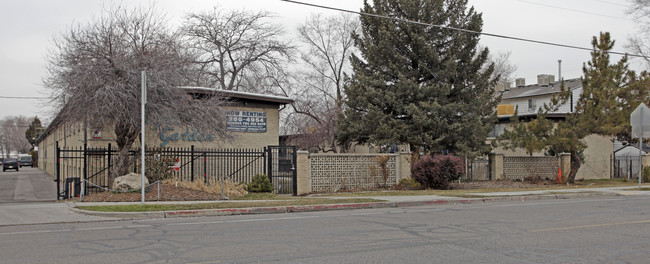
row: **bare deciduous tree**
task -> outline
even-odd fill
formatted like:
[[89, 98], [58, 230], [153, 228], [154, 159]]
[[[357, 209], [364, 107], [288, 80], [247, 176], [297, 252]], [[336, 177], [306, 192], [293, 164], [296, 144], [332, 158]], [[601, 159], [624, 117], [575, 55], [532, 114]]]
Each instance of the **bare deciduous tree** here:
[[[301, 60], [307, 66], [298, 70], [296, 82], [293, 86], [298, 89], [282, 89], [286, 95], [297, 99], [292, 105], [293, 112], [288, 117], [287, 122], [294, 127], [295, 131], [301, 134], [300, 142], [312, 148], [316, 147], [323, 151], [336, 151], [336, 143], [334, 137], [337, 117], [341, 114], [345, 97], [343, 90], [345, 73], [349, 70], [349, 57], [354, 48], [353, 44], [352, 33], [357, 31], [359, 27], [358, 17], [346, 14], [328, 17], [317, 14], [309, 17], [305, 23], [298, 27], [299, 37], [305, 47], [301, 53]], [[323, 142], [327, 142], [327, 148], [321, 146]]]
[[648, 68], [650, 68], [650, 0], [628, 0], [632, 4], [627, 12], [632, 15], [633, 15], [638, 25], [638, 33], [633, 36], [629, 37], [628, 42], [625, 46], [627, 50], [634, 54], [642, 55], [642, 57]]
[[502, 81], [510, 83], [514, 82], [514, 75], [518, 68], [518, 67], [510, 62], [510, 58], [511, 52], [507, 51], [508, 52], [498, 52], [494, 56], [492, 52], [489, 54], [488, 61], [494, 64], [494, 70], [492, 76], [494, 78], [499, 77], [497, 81]]
[[65, 97], [67, 101], [59, 106], [60, 111], [58, 119], [65, 123], [88, 122], [89, 127], [114, 129], [119, 153], [110, 178], [126, 173], [133, 159], [128, 158], [129, 149], [137, 139], [140, 131], [141, 71], [147, 71], [147, 122], [152, 125], [173, 126], [185, 125], [189, 129], [199, 130], [205, 133], [211, 133], [220, 138], [227, 136], [225, 125], [225, 113], [221, 110], [219, 96], [212, 96], [198, 100], [177, 87], [183, 84], [191, 62], [179, 41], [180, 37], [166, 26], [164, 17], [157, 13], [154, 7], [129, 10], [119, 6], [108, 9], [98, 18], [84, 25], [77, 25], [54, 40], [55, 47], [48, 58], [48, 75], [44, 80], [46, 87], [51, 88], [56, 102], [62, 102], [61, 98]]
[[258, 91], [257, 85], [267, 79], [266, 83], [273, 83], [277, 70], [286, 67], [285, 60], [290, 59], [292, 47], [287, 41], [279, 40], [284, 31], [281, 26], [270, 21], [272, 17], [270, 13], [265, 11], [254, 12], [242, 10], [238, 11], [224, 11], [215, 6], [212, 12], [200, 12], [187, 15], [182, 30], [190, 49], [195, 56], [195, 62], [199, 65], [198, 73], [194, 79], [195, 83], [228, 90]]
[[0, 145], [1, 151], [5, 157], [9, 157], [12, 152], [25, 153], [29, 151], [31, 145], [30, 144], [25, 137], [25, 132], [29, 126], [29, 122], [27, 118], [23, 116], [16, 116], [12, 117], [7, 117], [0, 122]]

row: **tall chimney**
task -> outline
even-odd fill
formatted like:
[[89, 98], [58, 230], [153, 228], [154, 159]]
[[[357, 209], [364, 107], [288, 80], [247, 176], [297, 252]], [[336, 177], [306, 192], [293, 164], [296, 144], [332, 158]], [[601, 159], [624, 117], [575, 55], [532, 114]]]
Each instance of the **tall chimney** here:
[[561, 68], [562, 60], [558, 60], [558, 81], [562, 81]]

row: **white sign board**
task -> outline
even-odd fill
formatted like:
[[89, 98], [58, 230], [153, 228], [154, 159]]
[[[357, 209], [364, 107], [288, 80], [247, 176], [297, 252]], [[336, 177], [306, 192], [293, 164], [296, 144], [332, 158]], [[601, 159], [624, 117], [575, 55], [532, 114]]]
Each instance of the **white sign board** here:
[[[630, 123], [632, 127], [632, 138], [638, 138], [642, 136], [644, 138], [650, 138], [650, 109], [643, 102], [630, 114]], [[643, 134], [640, 132], [643, 131]]]

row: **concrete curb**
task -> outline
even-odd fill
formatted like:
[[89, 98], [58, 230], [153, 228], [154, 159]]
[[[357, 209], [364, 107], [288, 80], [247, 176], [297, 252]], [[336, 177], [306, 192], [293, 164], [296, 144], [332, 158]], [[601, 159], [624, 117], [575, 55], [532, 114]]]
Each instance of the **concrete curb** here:
[[164, 218], [166, 213], [161, 211], [147, 212], [102, 212], [86, 210], [81, 209], [74, 207], [70, 209], [77, 213], [94, 216], [105, 217], [121, 218], [126, 219], [141, 219], [160, 218]]
[[424, 201], [387, 202], [365, 203], [339, 204], [305, 205], [293, 206], [260, 207], [246, 208], [211, 209], [199, 210], [163, 211], [147, 212], [100, 212], [84, 210], [76, 208], [71, 209], [78, 213], [96, 216], [122, 218], [121, 220], [138, 219], [169, 218], [189, 217], [212, 216], [247, 215], [260, 214], [268, 214], [323, 211], [363, 209], [388, 208], [423, 206], [451, 204], [466, 204], [505, 201], [524, 201], [529, 200], [562, 199], [581, 198], [603, 196], [617, 197], [622, 195], [616, 193], [578, 193], [574, 194], [549, 194], [539, 195], [505, 196], [473, 198], [443, 199]]

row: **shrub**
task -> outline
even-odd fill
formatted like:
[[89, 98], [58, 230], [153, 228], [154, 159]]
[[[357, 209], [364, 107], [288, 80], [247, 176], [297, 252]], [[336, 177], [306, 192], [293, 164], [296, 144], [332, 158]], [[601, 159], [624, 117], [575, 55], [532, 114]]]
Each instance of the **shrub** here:
[[422, 189], [422, 185], [419, 182], [412, 178], [404, 178], [406, 179], [401, 179], [397, 185], [395, 187], [396, 189], [401, 190], [417, 190]]
[[646, 183], [650, 182], [650, 167], [648, 166], [644, 166], [643, 168], [642, 175], [642, 179], [644, 183]]
[[459, 179], [464, 174], [464, 162], [459, 158], [452, 155], [441, 155], [437, 154], [433, 156], [424, 156], [412, 166], [412, 175], [414, 179], [426, 188], [439, 189], [447, 189], [449, 182]]
[[152, 183], [159, 180], [161, 181], [173, 178], [174, 174], [170, 167], [174, 165], [175, 159], [170, 158], [160, 157], [156, 155], [147, 156], [145, 160], [145, 168], [146, 172], [145, 175], [151, 184]]
[[258, 174], [253, 177], [252, 181], [248, 184], [247, 189], [247, 191], [252, 192], [272, 192], [273, 190], [273, 186], [270, 181], [270, 180], [267, 175], [259, 174]]

